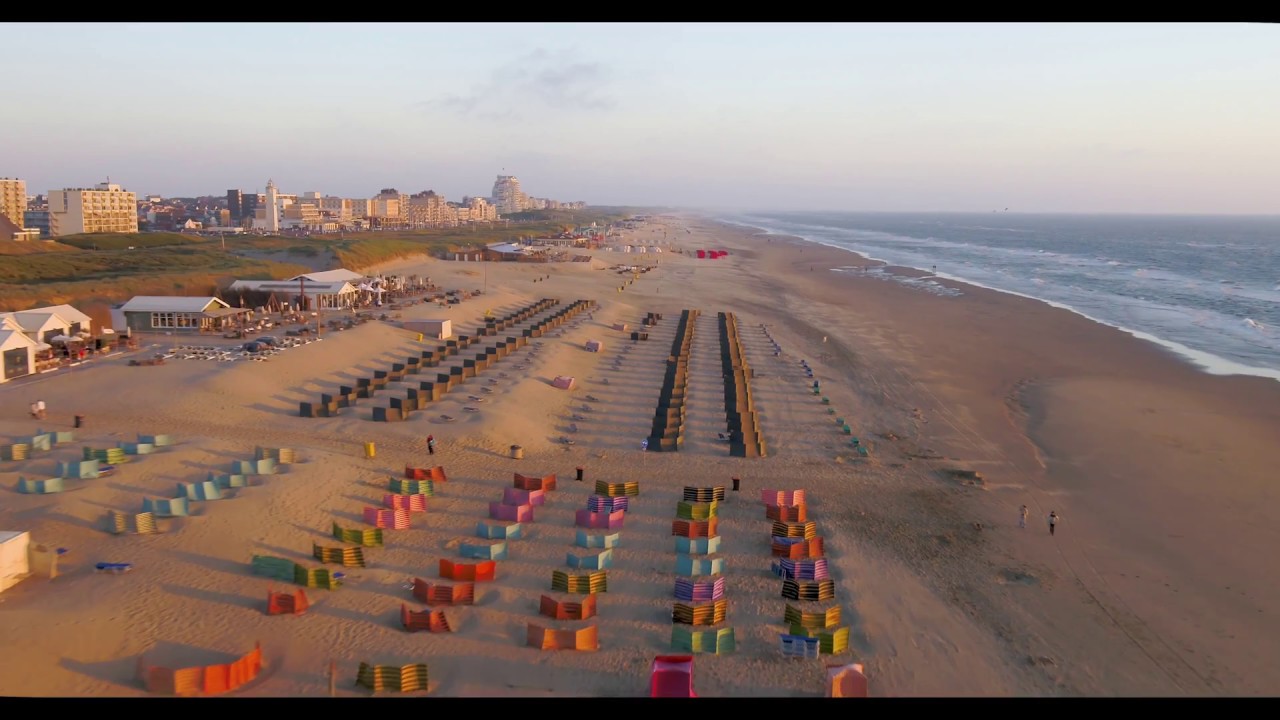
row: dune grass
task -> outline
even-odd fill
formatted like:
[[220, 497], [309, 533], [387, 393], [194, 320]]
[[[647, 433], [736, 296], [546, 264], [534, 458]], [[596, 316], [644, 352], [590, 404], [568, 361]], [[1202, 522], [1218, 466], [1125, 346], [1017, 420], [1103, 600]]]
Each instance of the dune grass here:
[[206, 237], [175, 233], [94, 234], [59, 238], [57, 242], [11, 243], [7, 246], [30, 246], [5, 254], [0, 266], [0, 311], [17, 310], [51, 304], [100, 304], [124, 301], [135, 295], [210, 295], [236, 279], [280, 279], [314, 270], [316, 265], [331, 265], [359, 272], [388, 261], [421, 255], [442, 256], [449, 250], [557, 233], [575, 226], [611, 222], [627, 215], [624, 211], [598, 212], [539, 211], [522, 215], [526, 222], [406, 231], [386, 231], [306, 237], [248, 236]]

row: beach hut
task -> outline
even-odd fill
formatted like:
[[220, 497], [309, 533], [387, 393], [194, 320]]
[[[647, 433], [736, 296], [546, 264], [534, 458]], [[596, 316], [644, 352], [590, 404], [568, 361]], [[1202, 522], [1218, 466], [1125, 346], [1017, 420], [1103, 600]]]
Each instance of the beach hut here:
[[3, 368], [0, 374], [0, 382], [5, 382], [13, 379], [31, 374], [35, 369], [35, 357], [39, 344], [21, 331], [0, 329], [0, 357], [2, 361]]
[[421, 333], [427, 338], [438, 339], [447, 339], [452, 337], [451, 321], [447, 319], [435, 320], [409, 321], [404, 323], [404, 328], [412, 332]]
[[569, 390], [573, 389], [575, 382], [575, 378], [564, 376], [556, 376], [551, 384], [557, 388]]
[[585, 345], [585, 349], [590, 352], [601, 352], [603, 349], [603, 345], [601, 341], [595, 340], [588, 340]]
[[30, 571], [29, 561], [30, 535], [25, 531], [0, 531], [0, 593], [16, 584], [27, 576]]

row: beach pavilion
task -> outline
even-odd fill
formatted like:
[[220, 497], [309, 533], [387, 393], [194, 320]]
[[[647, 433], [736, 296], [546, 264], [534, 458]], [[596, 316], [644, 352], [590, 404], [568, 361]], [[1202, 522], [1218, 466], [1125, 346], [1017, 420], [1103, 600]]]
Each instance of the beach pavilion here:
[[0, 317], [5, 327], [12, 328], [15, 324], [32, 341], [38, 343], [51, 343], [53, 338], [64, 335], [73, 336], [77, 334], [72, 328], [72, 323], [65, 319], [57, 313], [44, 309], [7, 313]]
[[350, 307], [359, 295], [358, 289], [346, 280], [332, 281], [315, 281], [300, 275], [300, 279], [286, 280], [237, 280], [227, 287], [226, 295], [234, 300], [237, 293], [247, 292], [272, 295], [292, 305], [301, 305], [299, 298], [305, 298], [305, 309], [313, 310], [319, 308], [332, 310]]
[[4, 366], [0, 376], [0, 382], [4, 382], [33, 373], [36, 367], [35, 358], [39, 345], [20, 330], [8, 329], [0, 324], [0, 362]]
[[150, 332], [154, 331], [171, 332], [215, 332], [224, 330], [232, 324], [240, 314], [247, 313], [247, 309], [233, 308], [226, 302], [216, 297], [154, 296], [136, 296], [124, 304], [112, 308], [113, 323], [118, 327], [124, 327], [132, 331]]

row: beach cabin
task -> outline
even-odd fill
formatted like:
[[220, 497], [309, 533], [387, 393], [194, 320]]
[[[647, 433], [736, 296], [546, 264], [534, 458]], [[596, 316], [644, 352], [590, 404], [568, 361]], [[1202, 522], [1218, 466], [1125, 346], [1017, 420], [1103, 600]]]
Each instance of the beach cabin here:
[[0, 531], [0, 593], [15, 585], [30, 574], [29, 556], [30, 544], [30, 534], [25, 531]]
[[436, 320], [407, 321], [402, 325], [405, 329], [411, 332], [421, 333], [425, 338], [440, 339], [447, 339], [452, 337], [451, 321], [447, 319]]
[[112, 308], [113, 322], [132, 331], [149, 332], [175, 332], [186, 333], [223, 331], [237, 316], [249, 310], [238, 308], [231, 308], [229, 304], [216, 297], [156, 296], [136, 296], [126, 303]]
[[35, 371], [36, 364], [35, 359], [39, 344], [29, 338], [21, 331], [10, 329], [0, 329], [0, 357], [2, 361], [3, 369], [0, 373], [0, 382], [4, 382], [31, 374]]

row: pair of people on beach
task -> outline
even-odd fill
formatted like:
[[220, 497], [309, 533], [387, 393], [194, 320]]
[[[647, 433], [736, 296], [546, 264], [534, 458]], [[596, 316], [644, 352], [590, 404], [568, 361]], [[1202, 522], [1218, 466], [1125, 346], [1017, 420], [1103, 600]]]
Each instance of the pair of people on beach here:
[[46, 406], [44, 400], [37, 400], [30, 405], [30, 413], [33, 418], [43, 420], [46, 416]]
[[[1059, 517], [1055, 511], [1051, 511], [1047, 518], [1050, 534], [1054, 536]], [[1019, 528], [1026, 528], [1026, 523], [1029, 513], [1028, 507], [1025, 504], [1020, 507], [1019, 522]]]
[[436, 442], [433, 435], [428, 435], [426, 442], [427, 448], [430, 455], [434, 455], [435, 452]]

